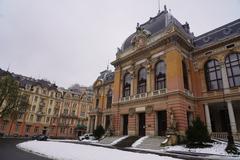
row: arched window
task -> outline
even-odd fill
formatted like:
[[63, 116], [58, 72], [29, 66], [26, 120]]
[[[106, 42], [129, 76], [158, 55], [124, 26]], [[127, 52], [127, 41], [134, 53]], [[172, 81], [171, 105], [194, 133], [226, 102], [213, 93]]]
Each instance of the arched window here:
[[107, 95], [107, 104], [106, 108], [111, 108], [112, 102], [112, 90], [110, 88]]
[[184, 85], [185, 90], [186, 89], [189, 90], [188, 76], [187, 66], [186, 65], [184, 61], [182, 61], [183, 77]]
[[208, 60], [210, 61], [206, 62], [204, 69], [205, 67], [205, 76], [208, 90], [218, 90], [223, 88], [222, 78], [220, 66], [218, 61], [216, 60]]
[[227, 74], [230, 88], [231, 87], [233, 87], [240, 86], [240, 54], [238, 53], [233, 53], [229, 55], [228, 55], [225, 60], [226, 70], [227, 68]]
[[130, 95], [131, 81], [131, 77], [130, 73], [126, 73], [124, 77], [123, 88], [123, 97], [131, 96]]
[[156, 64], [155, 69], [155, 90], [163, 89], [166, 88], [166, 72], [165, 65], [164, 61], [160, 61]]
[[146, 79], [147, 77], [146, 68], [141, 68], [138, 73], [138, 91], [137, 89], [138, 94], [141, 93], [145, 93], [146, 91]]

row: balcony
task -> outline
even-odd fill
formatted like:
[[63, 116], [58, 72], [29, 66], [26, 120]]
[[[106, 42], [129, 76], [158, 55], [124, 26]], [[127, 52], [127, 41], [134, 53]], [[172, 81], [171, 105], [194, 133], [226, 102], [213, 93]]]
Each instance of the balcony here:
[[45, 115], [45, 112], [41, 111], [37, 111], [37, 113], [35, 114], [40, 115]]
[[64, 113], [60, 114], [60, 117], [69, 118], [78, 118], [77, 115], [73, 114], [69, 114]]
[[46, 103], [44, 101], [40, 101], [39, 105], [44, 107], [45, 105], [46, 107]]
[[185, 89], [185, 94], [186, 94], [191, 97], [193, 97], [193, 95], [192, 91]]
[[156, 90], [152, 92], [151, 91], [151, 96], [156, 96], [163, 95], [167, 93], [167, 89], [165, 87], [164, 89]]
[[156, 90], [152, 92], [148, 93], [144, 93], [133, 95], [135, 96], [122, 97], [120, 98], [120, 102], [126, 102], [136, 100], [141, 100], [147, 98], [156, 96], [163, 95], [167, 93], [167, 89], [163, 89], [159, 90]]
[[100, 108], [94, 108], [90, 110], [89, 113], [90, 114], [97, 114], [101, 112]]

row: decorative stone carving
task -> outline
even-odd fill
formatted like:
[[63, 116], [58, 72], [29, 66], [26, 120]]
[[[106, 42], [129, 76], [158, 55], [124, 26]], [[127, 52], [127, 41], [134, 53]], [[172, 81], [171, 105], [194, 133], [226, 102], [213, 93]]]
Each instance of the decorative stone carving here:
[[146, 114], [151, 114], [153, 111], [153, 107], [151, 106], [146, 106]]
[[135, 108], [129, 108], [129, 116], [133, 116], [135, 113]]
[[146, 46], [146, 44], [148, 37], [152, 34], [147, 30], [145, 30], [141, 25], [140, 27], [138, 22], [136, 29], [137, 29], [136, 34], [132, 39], [131, 42], [132, 45], [137, 48], [141, 48], [145, 46]]

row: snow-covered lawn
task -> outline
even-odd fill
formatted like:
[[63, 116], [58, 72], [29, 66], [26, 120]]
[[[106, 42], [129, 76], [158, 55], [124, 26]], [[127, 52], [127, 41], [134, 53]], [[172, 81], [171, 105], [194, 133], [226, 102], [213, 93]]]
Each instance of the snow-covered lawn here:
[[[191, 149], [187, 148], [183, 145], [179, 145], [168, 147], [166, 147], [166, 151], [181, 151], [188, 152], [205, 153], [209, 154], [224, 155], [229, 155], [225, 150], [225, 149], [227, 145], [227, 143], [216, 142], [212, 144], [214, 146], [205, 148], [199, 148]], [[240, 148], [239, 149], [240, 151]], [[239, 158], [240, 160], [240, 157]]]
[[152, 154], [146, 154], [136, 153], [118, 150], [116, 149], [110, 149], [108, 148], [91, 146], [87, 145], [75, 144], [59, 142], [43, 141], [29, 141], [18, 144], [17, 147], [26, 151], [27, 151], [53, 159], [70, 160], [100, 160], [104, 159], [125, 160], [145, 160], [149, 159], [154, 160], [176, 160], [178, 159], [174, 158], [164, 156], [160, 156]]

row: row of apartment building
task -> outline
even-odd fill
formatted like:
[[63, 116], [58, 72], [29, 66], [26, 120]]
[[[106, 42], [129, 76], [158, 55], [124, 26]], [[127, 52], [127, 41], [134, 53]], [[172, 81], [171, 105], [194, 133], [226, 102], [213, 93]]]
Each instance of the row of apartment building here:
[[[0, 119], [0, 132], [10, 136], [31, 136], [41, 134], [45, 134], [51, 137], [55, 137], [74, 138], [79, 135], [83, 134], [86, 130], [88, 118], [88, 112], [92, 107], [92, 89], [89, 87], [82, 87], [80, 91], [73, 91], [62, 88], [60, 88], [46, 80], [38, 80], [31, 78], [11, 73], [14, 78], [19, 81], [21, 92], [28, 97], [30, 106], [27, 111], [23, 113], [19, 113], [16, 121], [12, 122], [12, 120], [8, 118], [6, 119]], [[1, 70], [1, 74], [7, 73], [5, 71]]]

